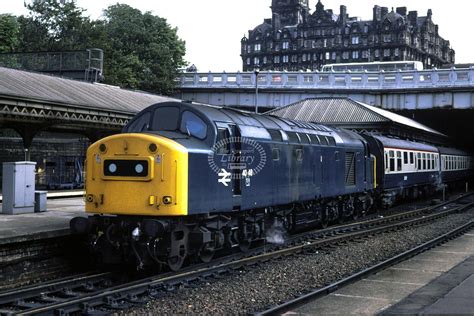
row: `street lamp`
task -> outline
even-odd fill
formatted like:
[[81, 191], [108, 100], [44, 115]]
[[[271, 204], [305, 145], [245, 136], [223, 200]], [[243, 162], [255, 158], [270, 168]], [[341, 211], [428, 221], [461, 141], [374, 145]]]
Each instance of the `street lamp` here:
[[258, 76], [260, 71], [259, 68], [255, 68], [254, 70], [255, 78], [255, 113], [258, 113]]

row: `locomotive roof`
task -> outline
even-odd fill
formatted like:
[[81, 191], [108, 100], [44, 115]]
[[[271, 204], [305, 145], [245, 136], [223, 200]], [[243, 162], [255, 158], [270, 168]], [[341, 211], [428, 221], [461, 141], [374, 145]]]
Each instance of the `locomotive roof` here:
[[210, 120], [216, 122], [222, 122], [233, 123], [237, 125], [245, 125], [263, 127], [267, 129], [280, 129], [285, 131], [304, 132], [311, 130], [318, 132], [329, 133], [334, 133], [334, 128], [311, 122], [304, 122], [290, 119], [274, 117], [226, 107], [222, 107], [198, 103], [178, 102], [164, 102], [156, 104], [149, 108], [163, 106], [175, 106], [191, 108], [198, 112], [199, 112]]

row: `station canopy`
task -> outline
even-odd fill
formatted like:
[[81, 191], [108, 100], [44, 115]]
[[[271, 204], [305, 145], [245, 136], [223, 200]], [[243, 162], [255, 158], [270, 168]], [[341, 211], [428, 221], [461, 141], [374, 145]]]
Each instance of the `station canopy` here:
[[266, 112], [265, 114], [283, 118], [316, 123], [363, 132], [375, 134], [396, 136], [401, 138], [440, 144], [444, 144], [447, 140], [447, 136], [414, 120], [374, 106], [369, 105], [347, 98], [310, 98], [282, 107]]
[[65, 106], [122, 112], [125, 113], [134, 114], [155, 103], [167, 101], [176, 101], [176, 99], [144, 92], [124, 89], [114, 86], [79, 81], [26, 71], [0, 67], [0, 100], [5, 98], [26, 101], [33, 101], [45, 104], [65, 105]]

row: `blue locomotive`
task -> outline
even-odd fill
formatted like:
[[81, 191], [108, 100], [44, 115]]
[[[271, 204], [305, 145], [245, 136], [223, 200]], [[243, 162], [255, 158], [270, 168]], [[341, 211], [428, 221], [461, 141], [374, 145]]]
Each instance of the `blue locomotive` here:
[[290, 232], [309, 226], [325, 226], [331, 222], [355, 218], [370, 211], [377, 202], [387, 207], [403, 197], [415, 197], [435, 190], [446, 182], [460, 181], [472, 176], [474, 160], [466, 152], [383, 136], [363, 134], [316, 124], [245, 112], [227, 108], [181, 102], [164, 102], [149, 107], [141, 112], [128, 123], [121, 134], [105, 138], [91, 145], [87, 152], [86, 175], [86, 211], [91, 216], [72, 219], [71, 224], [72, 231], [91, 235], [91, 246], [103, 262], [137, 262], [139, 266], [165, 265], [176, 271], [188, 260], [209, 261], [218, 250], [239, 247], [244, 251], [254, 242], [268, 238], [268, 232], [276, 229]]

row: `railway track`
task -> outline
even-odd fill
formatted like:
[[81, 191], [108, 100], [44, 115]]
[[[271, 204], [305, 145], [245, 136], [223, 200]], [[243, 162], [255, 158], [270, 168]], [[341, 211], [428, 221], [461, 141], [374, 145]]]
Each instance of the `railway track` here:
[[177, 273], [170, 272], [122, 284], [110, 282], [111, 274], [84, 275], [75, 277], [69, 280], [62, 280], [31, 287], [0, 293], [0, 313], [7, 315], [13, 314], [32, 315], [57, 313], [63, 315], [72, 313], [95, 314], [107, 314], [111, 311], [126, 309], [147, 302], [150, 298], [159, 297], [182, 286], [198, 286], [204, 282], [209, 282], [235, 272], [244, 267], [286, 256], [333, 247], [343, 243], [369, 237], [373, 235], [405, 228], [409, 226], [420, 225], [468, 208], [474, 205], [474, 195], [470, 194], [439, 205], [401, 213], [381, 218], [338, 226], [314, 232], [298, 234], [292, 237], [285, 246], [265, 245], [252, 249], [250, 253], [229, 255], [207, 264], [196, 264]]

